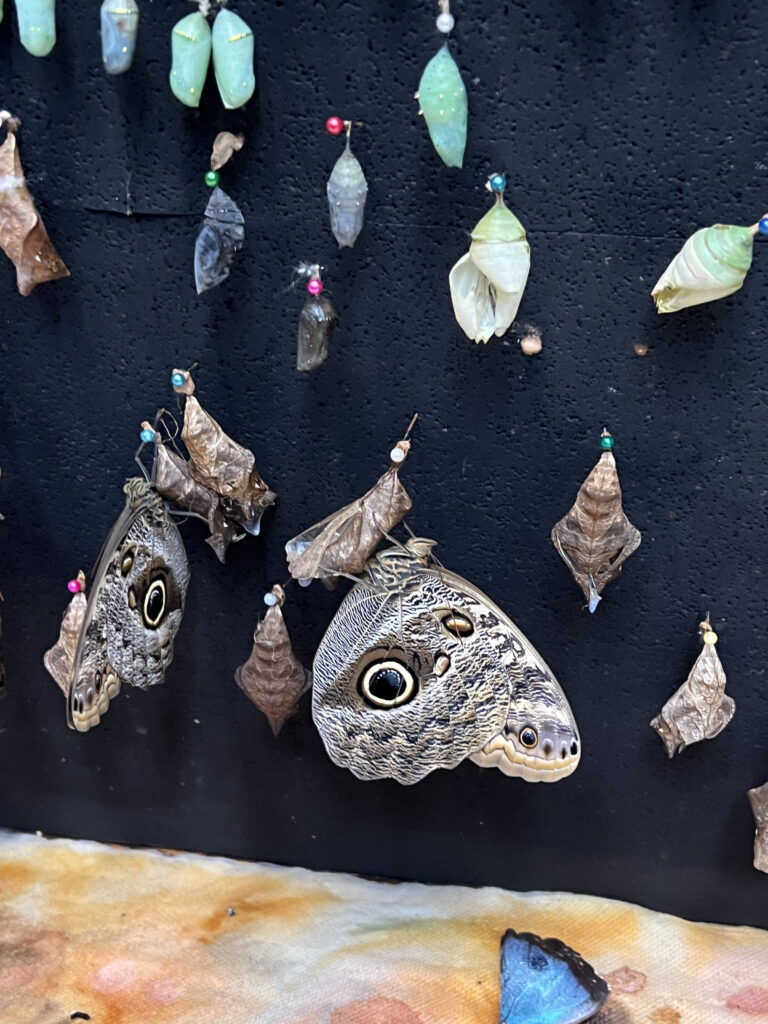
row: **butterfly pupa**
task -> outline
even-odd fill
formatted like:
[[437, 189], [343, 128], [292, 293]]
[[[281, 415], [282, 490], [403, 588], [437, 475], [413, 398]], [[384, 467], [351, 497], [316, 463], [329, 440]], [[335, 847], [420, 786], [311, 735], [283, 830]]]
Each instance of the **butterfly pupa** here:
[[303, 667], [294, 654], [283, 615], [284, 590], [277, 584], [265, 598], [268, 608], [263, 618], [258, 622], [253, 638], [252, 652], [247, 661], [235, 671], [235, 682], [268, 719], [273, 734], [277, 736], [288, 718], [297, 713], [299, 699], [311, 685], [311, 673]]
[[244, 218], [235, 201], [216, 184], [219, 179], [218, 171], [243, 144], [243, 136], [236, 136], [228, 132], [218, 133], [214, 143], [210, 163], [211, 169], [205, 180], [213, 183], [213, 188], [195, 244], [194, 259], [194, 270], [196, 290], [198, 295], [222, 283], [229, 275], [232, 262], [243, 246], [245, 235]]
[[135, 52], [139, 21], [139, 8], [136, 0], [103, 0], [100, 11], [102, 59], [106, 74], [117, 75], [126, 72], [131, 67]]
[[326, 580], [340, 574], [357, 574], [364, 570], [368, 559], [383, 538], [398, 524], [412, 507], [412, 502], [399, 477], [399, 470], [410, 449], [410, 441], [404, 439], [397, 444], [390, 454], [391, 465], [371, 489], [362, 496], [290, 540], [285, 547], [289, 571], [293, 578], [302, 581], [318, 578]]
[[[334, 166], [327, 184], [327, 191], [331, 228], [340, 248], [345, 247], [353, 247], [363, 227], [364, 211], [368, 187], [361, 165], [350, 149], [351, 121], [341, 122], [346, 129], [346, 146]], [[330, 117], [326, 125], [337, 124], [339, 119]]]
[[702, 740], [715, 738], [730, 722], [735, 712], [735, 701], [725, 693], [726, 676], [715, 648], [718, 636], [713, 632], [708, 618], [698, 626], [703, 646], [686, 680], [664, 705], [660, 713], [650, 723], [662, 740], [669, 758], [673, 757], [692, 744]]
[[175, 368], [170, 376], [175, 393], [185, 395], [184, 420], [181, 436], [190, 456], [187, 465], [193, 480], [219, 495], [221, 509], [227, 520], [238, 524], [248, 533], [254, 536], [259, 535], [262, 515], [276, 500], [276, 495], [261, 477], [255, 465], [255, 454], [229, 437], [214, 418], [203, 408], [194, 394], [195, 386], [190, 371]]
[[170, 87], [177, 99], [187, 106], [195, 108], [199, 106], [203, 88], [207, 75], [211, 57], [212, 45], [211, 29], [205, 16], [198, 10], [180, 19], [172, 29], [171, 38], [172, 61], [170, 75]]
[[505, 203], [503, 197], [506, 180], [505, 175], [495, 174], [489, 178], [488, 186], [495, 194], [494, 205], [475, 226], [471, 234], [472, 240], [469, 250], [453, 267], [449, 276], [449, 285], [454, 314], [459, 325], [471, 341], [487, 343], [492, 335], [502, 336], [514, 321], [523, 295], [530, 268], [530, 249], [523, 226]]
[[297, 336], [297, 346], [296, 369], [302, 372], [311, 372], [323, 364], [327, 358], [330, 340], [338, 324], [338, 315], [329, 297], [324, 292], [319, 265], [311, 265], [307, 287], [307, 295], [299, 316]]
[[56, 44], [55, 0], [16, 0], [16, 7], [20, 40], [25, 49], [34, 56], [43, 57], [48, 55]]
[[467, 94], [457, 65], [449, 50], [447, 41], [426, 66], [421, 77], [416, 98], [419, 102], [434, 148], [445, 164], [450, 167], [462, 167], [467, 135]]
[[691, 306], [716, 300], [732, 294], [741, 288], [752, 261], [754, 240], [757, 234], [768, 234], [768, 215], [751, 227], [718, 224], [698, 230], [687, 239], [683, 247], [670, 263], [651, 292], [659, 313], [671, 313]]
[[640, 546], [641, 534], [630, 522], [623, 511], [621, 489], [612, 449], [614, 442], [612, 436], [604, 430], [601, 439], [602, 455], [580, 488], [574, 504], [567, 514], [553, 527], [551, 537], [554, 547], [563, 559], [588, 602], [589, 612], [594, 613], [601, 598], [602, 591], [608, 583], [617, 578], [625, 561]]
[[2, 109], [0, 113], [0, 124], [4, 124], [8, 134], [0, 149], [0, 181], [5, 185], [0, 190], [0, 247], [16, 267], [17, 287], [22, 296], [28, 296], [38, 284], [69, 276], [69, 271], [53, 246], [27, 187], [20, 159], [16, 135], [21, 122]]
[[255, 89], [254, 62], [254, 39], [252, 30], [241, 17], [221, 6], [215, 18], [212, 31], [212, 53], [215, 76], [221, 99], [225, 109], [236, 109], [242, 107], [251, 97]]

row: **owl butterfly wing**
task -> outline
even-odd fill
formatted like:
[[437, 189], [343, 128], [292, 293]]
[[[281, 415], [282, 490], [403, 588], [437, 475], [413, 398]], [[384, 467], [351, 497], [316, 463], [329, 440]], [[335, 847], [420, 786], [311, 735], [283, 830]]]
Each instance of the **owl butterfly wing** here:
[[508, 930], [503, 937], [501, 944], [501, 998], [499, 1024], [579, 1024], [593, 1016], [606, 1000], [609, 993], [609, 986], [578, 953], [557, 939], [541, 939], [535, 935]]
[[480, 629], [475, 628], [474, 607], [466, 596], [415, 560], [394, 588], [387, 583], [355, 586], [344, 600], [321, 643], [314, 662], [313, 716], [331, 759], [363, 780], [391, 777], [403, 784], [413, 784], [437, 768], [452, 769], [503, 727], [509, 705], [510, 679], [494, 648]]
[[494, 655], [507, 674], [510, 697], [507, 716], [501, 729], [472, 754], [471, 759], [482, 767], [496, 767], [508, 776], [518, 776], [530, 782], [543, 781], [554, 782], [572, 773], [578, 765], [580, 757], [580, 737], [570, 705], [550, 668], [525, 635], [508, 616], [474, 585], [446, 570], [440, 570], [443, 579], [460, 593], [478, 628], [494, 650]]
[[130, 494], [124, 511], [109, 537], [98, 566], [76, 655], [74, 675], [68, 703], [68, 722], [77, 731], [86, 731], [99, 722], [123, 682], [143, 689], [161, 682], [173, 656], [173, 640], [180, 624], [189, 577], [189, 568], [181, 538], [160, 497], [140, 480], [136, 495]]

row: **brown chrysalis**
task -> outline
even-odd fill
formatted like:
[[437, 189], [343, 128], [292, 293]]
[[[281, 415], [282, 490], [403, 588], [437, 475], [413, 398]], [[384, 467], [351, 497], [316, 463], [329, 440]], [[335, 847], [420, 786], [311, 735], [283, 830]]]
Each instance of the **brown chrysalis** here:
[[63, 615], [59, 637], [55, 645], [44, 654], [44, 666], [68, 698], [73, 678], [77, 648], [87, 608], [86, 587], [86, 577], [81, 569], [74, 582], [81, 588], [75, 591]]
[[284, 591], [277, 584], [265, 599], [270, 605], [264, 617], [258, 623], [254, 634], [252, 651], [248, 660], [235, 671], [236, 683], [249, 698], [265, 714], [276, 737], [286, 720], [297, 712], [299, 699], [311, 685], [311, 673], [303, 667], [294, 654], [281, 609], [284, 599]]
[[296, 580], [327, 579], [338, 575], [359, 573], [363, 571], [370, 556], [381, 541], [403, 518], [412, 507], [412, 502], [398, 475], [400, 466], [407, 456], [411, 445], [407, 438], [399, 442], [390, 453], [391, 466], [367, 493], [303, 532], [286, 544], [286, 552], [290, 574]]
[[171, 380], [175, 391], [186, 396], [181, 436], [190, 457], [186, 460], [165, 445], [159, 433], [147, 422], [142, 423], [142, 440], [156, 442], [155, 487], [161, 495], [208, 522], [211, 534], [207, 541], [223, 563], [229, 543], [243, 538], [246, 533], [259, 534], [261, 515], [276, 501], [276, 494], [270, 490], [257, 471], [253, 452], [237, 443], [226, 434], [216, 420], [203, 409], [194, 394], [194, 383], [189, 371], [174, 369]]
[[665, 704], [659, 714], [650, 723], [662, 739], [669, 759], [695, 742], [716, 737], [730, 722], [735, 712], [735, 701], [725, 693], [726, 676], [715, 648], [718, 636], [713, 632], [708, 618], [699, 626], [703, 647], [686, 680]]
[[637, 548], [641, 541], [641, 534], [629, 521], [623, 510], [620, 484], [612, 451], [613, 439], [607, 431], [602, 431], [601, 446], [604, 450], [599, 460], [579, 490], [575, 503], [570, 510], [554, 527], [551, 535], [554, 546], [565, 562], [588, 602], [590, 612], [594, 612], [606, 585], [618, 576], [625, 561]]
[[69, 276], [69, 271], [52, 244], [26, 184], [18, 150], [16, 134], [21, 122], [5, 110], [0, 112], [0, 121], [7, 129], [6, 139], [0, 148], [0, 246], [16, 267], [18, 289], [22, 296], [28, 296], [38, 284]]

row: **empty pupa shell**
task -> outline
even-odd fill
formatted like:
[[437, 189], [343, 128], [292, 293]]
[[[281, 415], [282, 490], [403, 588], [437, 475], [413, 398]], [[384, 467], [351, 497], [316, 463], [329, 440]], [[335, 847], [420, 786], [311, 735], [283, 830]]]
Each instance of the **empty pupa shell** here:
[[666, 269], [651, 293], [659, 313], [674, 312], [687, 307], [715, 300], [729, 295], [741, 288], [752, 261], [754, 233], [750, 227], [717, 224], [699, 230], [690, 237]]
[[48, 55], [56, 44], [55, 0], [17, 0], [16, 5], [20, 40], [25, 49], [32, 55], [42, 57]]
[[251, 97], [255, 89], [255, 80], [253, 67], [254, 51], [254, 40], [252, 31], [245, 21], [236, 14], [226, 9], [220, 9], [215, 19], [212, 34], [213, 61], [216, 80], [223, 104], [228, 109], [235, 109], [243, 106]]
[[359, 162], [352, 152], [347, 141], [346, 148], [335, 164], [327, 184], [331, 229], [340, 247], [353, 247], [363, 225], [364, 211], [368, 188], [366, 180]]
[[297, 370], [308, 372], [318, 368], [327, 358], [329, 341], [338, 323], [338, 316], [329, 298], [323, 293], [316, 296], [308, 294], [300, 315], [298, 329], [297, 362]]
[[135, 51], [139, 20], [139, 9], [136, 0], [104, 0], [100, 9], [102, 57], [106, 74], [115, 75], [126, 72], [132, 64]]
[[467, 95], [458, 67], [450, 53], [447, 42], [427, 64], [422, 75], [416, 97], [419, 101], [434, 147], [445, 164], [452, 167], [462, 167], [467, 133]]
[[195, 247], [194, 265], [196, 289], [198, 294], [217, 286], [229, 276], [231, 264], [236, 254], [242, 247], [244, 239], [244, 219], [240, 210], [231, 198], [217, 186], [212, 193], [205, 212], [205, 218], [197, 237]]
[[449, 285], [455, 317], [465, 334], [476, 342], [487, 342], [494, 333], [498, 336], [503, 335], [514, 320], [520, 304], [530, 269], [530, 249], [523, 226], [498, 194], [495, 204], [474, 228], [469, 252], [456, 263], [449, 274]]
[[181, 102], [190, 107], [198, 107], [210, 62], [212, 43], [210, 25], [199, 10], [182, 18], [173, 28], [171, 38], [172, 62], [170, 77], [170, 85], [174, 94]]

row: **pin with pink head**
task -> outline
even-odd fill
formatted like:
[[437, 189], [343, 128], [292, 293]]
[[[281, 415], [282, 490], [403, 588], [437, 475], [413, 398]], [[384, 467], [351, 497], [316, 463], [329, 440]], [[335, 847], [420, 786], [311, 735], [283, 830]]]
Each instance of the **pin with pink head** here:
[[74, 595], [83, 592], [85, 589], [85, 576], [81, 569], [76, 578], [68, 580], [67, 588], [70, 593]]

